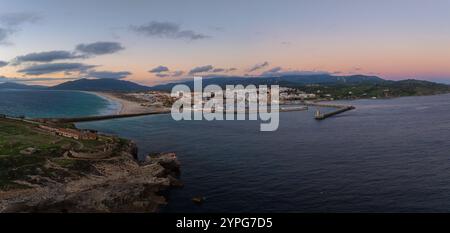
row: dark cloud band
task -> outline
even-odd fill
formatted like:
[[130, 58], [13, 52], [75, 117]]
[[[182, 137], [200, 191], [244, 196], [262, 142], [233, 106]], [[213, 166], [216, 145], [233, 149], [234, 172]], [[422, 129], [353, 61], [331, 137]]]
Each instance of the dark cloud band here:
[[157, 67], [156, 67], [149, 71], [151, 73], [157, 73], [168, 72], [169, 70], [169, 68], [165, 66], [159, 66]]
[[89, 72], [88, 72], [87, 76], [91, 78], [106, 79], [122, 79], [132, 74], [131, 72], [125, 71], [116, 72], [108, 71], [91, 71]]
[[267, 61], [259, 64], [254, 65], [253, 67], [249, 69], [249, 72], [252, 72], [263, 68], [268, 66], [269, 64]]
[[19, 56], [15, 59], [15, 63], [19, 64], [25, 62], [50, 62], [58, 60], [75, 59], [85, 57], [82, 55], [78, 55], [72, 52], [66, 51], [50, 51], [46, 52], [32, 53], [21, 56]]
[[196, 32], [192, 30], [184, 30], [177, 24], [169, 22], [163, 22], [153, 21], [143, 25], [137, 26], [130, 26], [131, 30], [139, 34], [151, 37], [168, 38], [173, 39], [177, 39], [198, 40], [208, 38], [209, 36]]
[[80, 44], [76, 46], [76, 50], [79, 52], [89, 55], [100, 55], [116, 53], [117, 52], [124, 49], [124, 48], [120, 43], [114, 42], [94, 42], [96, 43], [86, 44]]
[[52, 63], [48, 64], [42, 64], [29, 66], [23, 69], [17, 71], [21, 73], [28, 75], [39, 75], [56, 73], [65, 72], [85, 72], [90, 69], [96, 66], [91, 65], [88, 65], [81, 63]]
[[196, 67], [190, 70], [189, 74], [193, 75], [194, 74], [208, 72], [214, 69], [215, 68], [211, 65], [206, 65], [204, 66]]

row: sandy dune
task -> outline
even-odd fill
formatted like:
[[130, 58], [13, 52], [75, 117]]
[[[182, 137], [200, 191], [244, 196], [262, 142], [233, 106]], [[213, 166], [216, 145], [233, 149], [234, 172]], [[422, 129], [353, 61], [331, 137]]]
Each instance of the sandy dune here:
[[153, 112], [158, 109], [149, 107], [141, 106], [141, 103], [139, 103], [127, 100], [117, 97], [114, 93], [102, 92], [90, 92], [112, 101], [119, 103], [121, 107], [120, 108], [117, 113], [118, 114], [133, 114], [142, 113]]

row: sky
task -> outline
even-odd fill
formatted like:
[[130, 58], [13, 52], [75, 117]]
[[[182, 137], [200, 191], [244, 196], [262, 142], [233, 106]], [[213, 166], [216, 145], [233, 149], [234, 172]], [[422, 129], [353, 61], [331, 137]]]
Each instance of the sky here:
[[117, 0], [58, 0], [0, 0], [0, 82], [12, 81], [30, 84], [52, 85], [66, 81], [81, 78], [111, 78], [132, 81], [147, 85], [153, 85], [187, 79], [197, 76], [247, 76], [252, 77], [289, 74], [327, 73], [337, 75], [366, 74], [394, 80], [413, 78], [441, 82], [450, 82], [450, 0], [293, 0], [193, 0], [189, 1]]

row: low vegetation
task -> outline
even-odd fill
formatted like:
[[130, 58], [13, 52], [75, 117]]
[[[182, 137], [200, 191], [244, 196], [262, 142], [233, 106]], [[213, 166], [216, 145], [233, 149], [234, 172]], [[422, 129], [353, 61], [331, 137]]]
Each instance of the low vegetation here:
[[77, 168], [89, 169], [90, 163], [83, 160], [70, 157], [65, 154], [69, 151], [86, 152], [91, 152], [102, 151], [107, 144], [111, 144], [114, 139], [110, 137], [103, 136], [98, 140], [77, 140], [52, 134], [39, 128], [37, 124], [29, 123], [21, 121], [2, 118], [0, 120], [0, 190], [7, 190], [21, 188], [29, 188], [34, 183], [33, 178], [35, 176], [47, 177], [51, 179], [63, 179], [70, 176], [76, 176]]
[[293, 85], [286, 85], [289, 87], [295, 88], [307, 93], [313, 93], [322, 98], [345, 99], [370, 98], [386, 98], [408, 96], [415, 96], [432, 95], [450, 93], [450, 87], [449, 85], [433, 83], [433, 82], [413, 80], [394, 81], [388, 81], [377, 83], [369, 83], [338, 85], [323, 85], [315, 84], [303, 86]]

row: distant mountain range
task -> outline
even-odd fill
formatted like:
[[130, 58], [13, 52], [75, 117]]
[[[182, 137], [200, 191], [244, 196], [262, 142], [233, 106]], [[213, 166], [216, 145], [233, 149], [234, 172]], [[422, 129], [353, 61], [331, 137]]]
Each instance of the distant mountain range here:
[[[418, 95], [450, 92], [450, 86], [448, 85], [418, 80], [407, 80], [397, 81], [385, 80], [375, 76], [356, 75], [348, 76], [336, 76], [325, 74], [319, 74], [315, 75], [294, 75], [278, 77], [211, 77], [203, 79], [203, 86], [214, 84], [224, 87], [226, 85], [236, 85], [240, 84], [245, 86], [250, 84], [257, 85], [278, 85], [286, 87], [294, 87], [302, 89], [309, 92], [317, 91], [318, 88], [326, 86], [329, 91], [334, 90], [337, 96], [344, 96], [345, 92], [352, 91], [354, 92], [360, 90], [361, 94], [376, 93], [376, 96], [380, 96], [385, 89], [391, 89], [397, 91], [399, 96], [408, 95]], [[181, 82], [158, 85], [150, 87], [138, 84], [128, 81], [112, 79], [81, 79], [70, 81], [51, 87], [13, 83], [4, 83], [0, 84], [0, 89], [27, 89], [68, 90], [93, 91], [119, 91], [123, 92], [144, 91], [152, 90], [159, 91], [170, 91], [172, 87], [178, 84], [184, 84], [192, 88], [194, 84], [192, 80]]]
[[[220, 77], [203, 79], [202, 86], [213, 84], [223, 87], [226, 85], [234, 85], [241, 84], [245, 86], [250, 84], [259, 85], [278, 85], [284, 87], [288, 87], [297, 88], [307, 93], [320, 93], [319, 97], [331, 97], [335, 99], [346, 99], [374, 97], [379, 98], [406, 96], [430, 95], [439, 94], [450, 93], [450, 85], [436, 83], [428, 81], [416, 80], [411, 79], [398, 81], [385, 80], [375, 76], [356, 75], [348, 76], [335, 76], [324, 74], [320, 75], [285, 76], [279, 77], [230, 77], [222, 78]], [[152, 90], [166, 91], [170, 91], [175, 84], [184, 84], [193, 89], [193, 80], [184, 82], [164, 84], [151, 87]]]
[[49, 87], [45, 86], [32, 85], [28, 85], [17, 83], [12, 82], [0, 83], [0, 89], [9, 89], [32, 90], [68, 90], [91, 91], [121, 91], [125, 92], [138, 91], [143, 91], [150, 90], [150, 87], [137, 84], [129, 81], [110, 79], [80, 79], [78, 80], [70, 81], [54, 86]]
[[[219, 77], [203, 78], [203, 86], [213, 84], [221, 86], [230, 85], [236, 85], [240, 84], [245, 86], [250, 84], [257, 85], [277, 85], [289, 87], [294, 87], [315, 84], [329, 85], [346, 84], [373, 84], [385, 82], [385, 80], [375, 76], [356, 75], [350, 76], [334, 76], [326, 74], [315, 75], [292, 75], [277, 77]], [[194, 84], [193, 79], [185, 82], [164, 84], [151, 87], [152, 90], [159, 90], [164, 91], [171, 90], [173, 86], [180, 84], [184, 84], [192, 88]]]
[[128, 81], [112, 79], [80, 79], [78, 80], [70, 81], [48, 88], [54, 90], [70, 90], [93, 91], [121, 91], [125, 92], [138, 91], [143, 91], [150, 90], [150, 87], [145, 86], [141, 85]]

